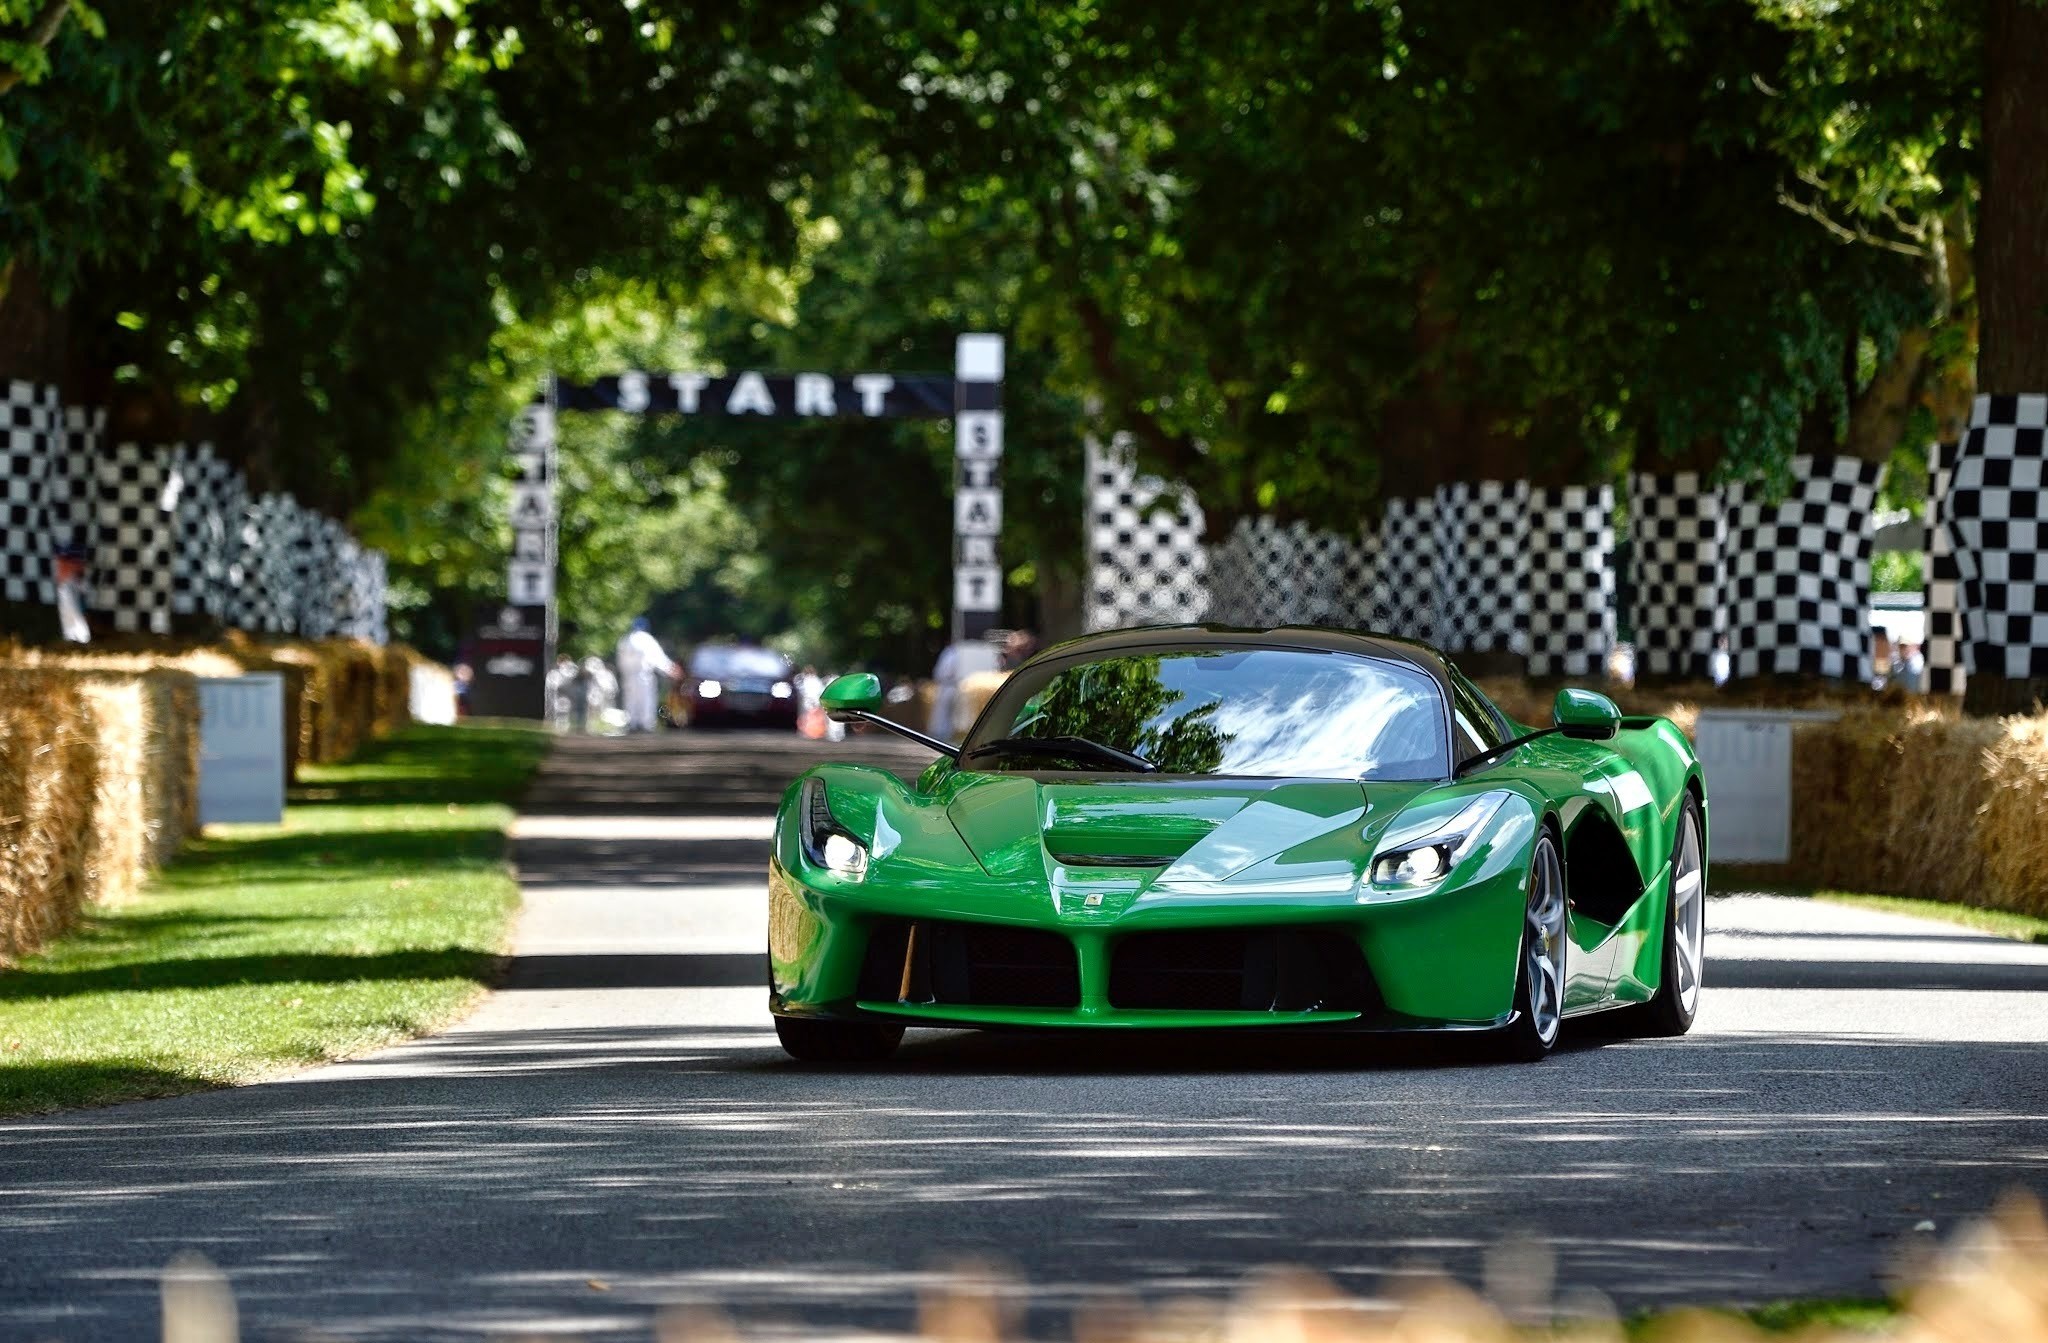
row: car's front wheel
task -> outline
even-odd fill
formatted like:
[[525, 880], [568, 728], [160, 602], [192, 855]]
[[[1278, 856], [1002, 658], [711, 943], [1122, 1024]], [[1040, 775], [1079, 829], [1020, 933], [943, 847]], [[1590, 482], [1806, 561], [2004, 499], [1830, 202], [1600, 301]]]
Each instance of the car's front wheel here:
[[834, 1063], [874, 1062], [887, 1058], [895, 1051], [904, 1033], [902, 1027], [866, 1023], [777, 1016], [775, 1026], [781, 1047], [793, 1058], [803, 1062]]
[[1555, 838], [1547, 831], [1539, 836], [1532, 851], [1515, 998], [1515, 1018], [1501, 1034], [1502, 1053], [1514, 1060], [1535, 1061], [1545, 1058], [1556, 1045], [1561, 1030], [1567, 947], [1567, 895]]

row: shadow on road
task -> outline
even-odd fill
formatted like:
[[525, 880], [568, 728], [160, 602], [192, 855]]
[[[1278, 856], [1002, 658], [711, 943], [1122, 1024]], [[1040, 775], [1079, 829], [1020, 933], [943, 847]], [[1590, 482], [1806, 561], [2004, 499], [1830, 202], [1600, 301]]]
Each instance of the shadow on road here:
[[[1553, 1239], [1564, 1285], [1598, 1287], [1629, 1307], [1671, 1300], [1782, 1297], [1875, 1278], [1918, 1221], [1979, 1211], [2013, 1184], [2042, 1186], [2048, 1163], [2048, 1098], [2035, 1045], [1918, 1046], [1839, 1036], [1721, 1036], [1587, 1048], [1545, 1065], [1480, 1067], [1321, 1040], [1218, 1038], [1078, 1042], [1037, 1036], [916, 1034], [897, 1061], [880, 1069], [821, 1071], [785, 1063], [762, 1027], [694, 1027], [452, 1034], [348, 1075], [0, 1127], [0, 1225], [33, 1262], [38, 1289], [0, 1301], [0, 1334], [46, 1318], [56, 1286], [113, 1255], [140, 1272], [195, 1244], [235, 1273], [245, 1310], [272, 1329], [295, 1320], [351, 1320], [351, 1337], [422, 1337], [376, 1318], [378, 1284], [404, 1280], [412, 1323], [437, 1303], [461, 1320], [541, 1311], [571, 1319], [689, 1300], [861, 1327], [901, 1328], [936, 1253], [1001, 1252], [1047, 1291], [1042, 1332], [1064, 1327], [1064, 1307], [1120, 1286], [1153, 1293], [1230, 1285], [1256, 1263], [1304, 1260], [1367, 1293], [1421, 1259], [1475, 1279], [1485, 1244], [1514, 1229]], [[102, 1274], [83, 1309], [137, 1312], [152, 1284]], [[612, 1290], [600, 1301], [564, 1291], [579, 1264], [603, 1264]], [[110, 1153], [93, 1169], [66, 1158], [86, 1142]], [[1928, 1109], [1905, 1099], [1931, 1089], [1948, 1099]], [[461, 1264], [445, 1263], [448, 1241], [471, 1247]], [[1475, 1235], [1474, 1206], [1497, 1210]]]

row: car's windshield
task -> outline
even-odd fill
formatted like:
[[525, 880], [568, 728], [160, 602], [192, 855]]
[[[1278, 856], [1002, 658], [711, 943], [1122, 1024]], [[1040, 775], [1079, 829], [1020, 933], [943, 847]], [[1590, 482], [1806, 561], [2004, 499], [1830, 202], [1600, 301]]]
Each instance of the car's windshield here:
[[[1341, 653], [1269, 648], [1215, 648], [1131, 652], [1082, 662], [1059, 659], [1021, 669], [1000, 688], [965, 745], [977, 768], [1049, 769], [1066, 765], [1039, 754], [1006, 756], [989, 745], [1006, 737], [1078, 737], [1150, 760], [1164, 773], [1296, 778], [1408, 780], [1444, 778], [1448, 771], [1448, 747], [1441, 695], [1435, 682], [1421, 671], [1389, 661]], [[1102, 769], [1102, 760], [1075, 760], [1074, 768]]]
[[779, 654], [765, 648], [727, 645], [713, 645], [698, 648], [691, 659], [691, 671], [694, 676], [715, 679], [759, 678], [773, 680], [787, 679], [789, 672], [788, 662]]

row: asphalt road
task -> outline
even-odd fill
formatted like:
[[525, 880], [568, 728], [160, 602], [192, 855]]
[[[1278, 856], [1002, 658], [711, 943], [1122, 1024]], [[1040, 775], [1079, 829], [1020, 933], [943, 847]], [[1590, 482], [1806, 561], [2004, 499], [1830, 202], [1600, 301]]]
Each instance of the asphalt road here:
[[[1625, 1309], [1676, 1301], [1875, 1294], [1898, 1260], [2015, 1186], [2048, 1189], [2048, 949], [1817, 903], [1737, 896], [1712, 903], [1709, 983], [1696, 1032], [1678, 1041], [1612, 1041], [1570, 1031], [1562, 1054], [1539, 1066], [1484, 1065], [1463, 1053], [1328, 1039], [1075, 1040], [916, 1032], [887, 1067], [836, 1073], [785, 1062], [764, 1012], [762, 879], [769, 814], [783, 782], [822, 747], [774, 736], [564, 742], [529, 801], [516, 854], [529, 897], [507, 986], [459, 1029], [364, 1060], [250, 1088], [0, 1126], [0, 1340], [156, 1339], [158, 1271], [178, 1250], [198, 1249], [231, 1274], [247, 1339], [642, 1338], [664, 1304], [717, 1302], [756, 1330], [907, 1326], [916, 1295], [962, 1257], [1007, 1262], [1034, 1285], [1033, 1332], [1060, 1335], [1072, 1305], [1112, 1292], [1224, 1291], [1261, 1263], [1306, 1263], [1369, 1295], [1432, 1263], [1476, 1281], [1489, 1245], [1530, 1234], [1554, 1245], [1560, 1290], [1603, 1292]], [[916, 758], [864, 741], [839, 748], [910, 765]]]

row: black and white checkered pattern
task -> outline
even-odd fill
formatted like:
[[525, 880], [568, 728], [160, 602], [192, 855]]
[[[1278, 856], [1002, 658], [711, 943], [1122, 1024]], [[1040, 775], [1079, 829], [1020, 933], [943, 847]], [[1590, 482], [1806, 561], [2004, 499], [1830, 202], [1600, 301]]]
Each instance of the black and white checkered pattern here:
[[1883, 474], [1883, 465], [1845, 457], [1797, 457], [1791, 462], [1792, 491], [1780, 501], [1758, 485], [1730, 486], [1723, 584], [1736, 679], [1792, 673], [1868, 682], [1872, 674], [1869, 628], [1869, 593], [1875, 499]]
[[241, 555], [242, 581], [236, 589], [230, 619], [238, 628], [263, 633], [296, 633], [299, 605], [295, 576], [301, 510], [290, 494], [266, 493], [248, 502], [243, 512]]
[[246, 497], [239, 471], [216, 455], [211, 443], [194, 446], [176, 445], [170, 454], [177, 485], [177, 531], [173, 570], [173, 612], [181, 616], [202, 615], [224, 620], [229, 604], [230, 571], [240, 555], [235, 531]]
[[1459, 482], [1439, 487], [1436, 494], [1434, 567], [1438, 646], [1447, 652], [1523, 652], [1528, 611], [1527, 568], [1529, 486], [1526, 482], [1485, 481], [1474, 483]]
[[1946, 525], [1963, 586], [1962, 603], [1970, 647], [1967, 661], [1972, 674], [1998, 673], [2014, 679], [2048, 677], [2048, 562], [2042, 557], [2048, 526], [2040, 508], [2045, 459], [2048, 455], [2048, 395], [1977, 396], [1969, 427], [1956, 458], [1947, 498]]
[[[90, 549], [97, 514], [97, 483], [94, 465], [102, 454], [106, 428], [106, 412], [100, 408], [68, 407], [63, 410], [63, 434], [45, 486], [45, 523], [55, 545]], [[55, 602], [53, 578], [44, 601]]]
[[0, 431], [6, 435], [0, 442], [0, 601], [49, 603], [51, 566], [58, 542], [49, 529], [46, 506], [49, 479], [62, 444], [62, 416], [56, 388], [15, 380], [0, 388]]
[[1961, 444], [1955, 442], [1930, 445], [1923, 582], [1925, 621], [1924, 657], [1927, 693], [1961, 695], [1966, 690], [1968, 646], [1963, 627], [1962, 576], [1952, 546], [1945, 518], [1946, 504]]
[[387, 569], [385, 556], [381, 551], [366, 549], [360, 551], [351, 569], [351, 624], [344, 632], [350, 636], [382, 645], [388, 642], [388, 622], [386, 602]]
[[107, 615], [114, 630], [166, 634], [170, 631], [175, 498], [167, 489], [171, 479], [168, 456], [161, 449], [125, 442], [102, 452], [95, 460], [96, 510], [92, 549], [91, 607]]
[[1368, 624], [1374, 631], [1432, 642], [1437, 638], [1435, 501], [1434, 497], [1388, 499], [1379, 526]]
[[1540, 677], [1588, 677], [1603, 673], [1616, 636], [1616, 583], [1612, 485], [1531, 489], [1525, 588], [1529, 595], [1527, 650], [1529, 675]]
[[1129, 440], [1121, 436], [1106, 448], [1091, 439], [1087, 442], [1087, 589], [1084, 618], [1089, 631], [1136, 625], [1183, 623], [1202, 620], [1209, 614], [1207, 556], [1202, 543], [1205, 522], [1200, 508], [1186, 488], [1137, 473]]
[[1352, 536], [1314, 529], [1301, 522], [1282, 524], [1269, 517], [1240, 519], [1225, 542], [1209, 549], [1210, 620], [1217, 623], [1255, 627], [1295, 625], [1365, 626], [1370, 620], [1373, 558], [1377, 534]]
[[346, 539], [346, 532], [333, 520], [312, 510], [302, 510], [292, 553], [292, 588], [296, 603], [296, 631], [307, 638], [328, 638], [336, 631], [335, 592], [340, 543]]
[[1722, 488], [1706, 483], [1698, 472], [1664, 474], [1632, 473], [1629, 478], [1633, 582], [1632, 619], [1637, 675], [1706, 679], [1715, 639], [1727, 631], [1720, 593], [1720, 568], [1726, 537]]

